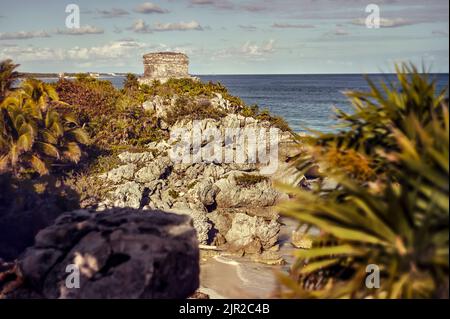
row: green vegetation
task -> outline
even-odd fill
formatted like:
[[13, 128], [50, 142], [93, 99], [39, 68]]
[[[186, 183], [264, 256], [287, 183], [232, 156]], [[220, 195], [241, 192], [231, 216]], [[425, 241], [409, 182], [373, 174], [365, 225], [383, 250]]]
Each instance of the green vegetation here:
[[109, 81], [98, 80], [87, 76], [83, 74], [78, 76], [75, 81], [61, 80], [55, 84], [55, 88], [58, 93], [61, 100], [62, 101], [72, 106], [72, 111], [76, 113], [81, 122], [89, 133], [95, 145], [104, 149], [112, 149], [137, 146], [142, 146], [150, 142], [159, 140], [164, 137], [163, 133], [158, 129], [157, 121], [152, 114], [145, 111], [141, 106], [143, 98], [137, 98], [136, 90], [133, 90], [132, 76], [127, 77], [127, 89], [121, 90], [116, 89]]
[[215, 83], [211, 82], [205, 83], [192, 79], [185, 78], [187, 79], [169, 79], [166, 83], [162, 84], [158, 81], [155, 81], [151, 86], [145, 85], [141, 86], [143, 91], [150, 96], [160, 96], [164, 98], [170, 98], [175, 95], [180, 96], [187, 96], [193, 98], [201, 97], [210, 98], [214, 97], [216, 93], [218, 93], [231, 102], [232, 107], [238, 108], [240, 106], [244, 105], [244, 102], [239, 98], [231, 95], [226, 88], [220, 83]]
[[258, 175], [247, 174], [243, 174], [235, 177], [236, 184], [240, 187], [247, 188], [251, 187], [259, 183], [270, 180], [267, 178], [269, 177]]
[[18, 65], [13, 63], [12, 60], [3, 60], [5, 61], [0, 61], [0, 102], [11, 92], [14, 82], [18, 80], [19, 76], [20, 76], [18, 72], [14, 70], [20, 65]]
[[[445, 99], [445, 92], [436, 93], [436, 83], [426, 74], [419, 73], [415, 67], [403, 65], [397, 72], [398, 83], [381, 84], [381, 90], [370, 81], [371, 92], [347, 92], [356, 111], [351, 115], [338, 110], [338, 116], [344, 129], [337, 133], [319, 134], [309, 139], [309, 151], [303, 154], [296, 164], [304, 172], [314, 165], [319, 164], [323, 175], [336, 181], [339, 185], [333, 189], [318, 187], [312, 191], [283, 186], [294, 196], [294, 200], [281, 205], [281, 212], [304, 223], [318, 227], [325, 234], [314, 241], [312, 249], [297, 251], [298, 261], [288, 276], [280, 275], [281, 292], [284, 297], [317, 298], [397, 298], [448, 297], [449, 243], [449, 127], [448, 104]], [[381, 272], [380, 289], [370, 289], [366, 287], [366, 267], [371, 264], [377, 265]], [[316, 290], [307, 289], [306, 281], [327, 272], [335, 274], [323, 286]]]
[[126, 77], [123, 84], [123, 91], [126, 92], [138, 91], [140, 86], [138, 79], [138, 77], [134, 74], [128, 73], [126, 76]]
[[174, 108], [168, 110], [167, 115], [165, 120], [169, 125], [173, 125], [178, 121], [183, 119], [190, 120], [202, 120], [208, 118], [219, 120], [226, 115], [225, 111], [214, 108], [208, 100], [201, 100], [199, 101], [190, 99], [185, 97], [180, 97], [175, 103]]
[[177, 199], [179, 197], [179, 193], [176, 191], [172, 189], [169, 190], [169, 194], [173, 199]]
[[88, 145], [89, 139], [85, 131], [79, 126], [75, 117], [68, 113], [62, 114], [51, 104], [58, 102], [58, 96], [52, 87], [37, 80], [30, 79], [21, 83], [20, 88], [8, 94], [3, 100], [0, 105], [0, 171], [11, 171], [16, 175], [29, 172], [36, 172], [42, 175], [48, 174], [50, 169], [59, 166], [65, 166], [71, 163], [78, 163], [82, 155], [81, 145]]

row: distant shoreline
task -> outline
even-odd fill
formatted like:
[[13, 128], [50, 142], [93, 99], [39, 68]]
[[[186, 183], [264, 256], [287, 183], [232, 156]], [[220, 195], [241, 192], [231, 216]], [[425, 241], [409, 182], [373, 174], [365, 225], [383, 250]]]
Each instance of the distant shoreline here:
[[[57, 73], [41, 73], [25, 72], [21, 72], [19, 76], [21, 78], [27, 78], [31, 77], [36, 78], [59, 78], [61, 74]], [[63, 73], [64, 77], [74, 77], [79, 74], [92, 74], [94, 73], [98, 75], [98, 77], [121, 77], [126, 76], [127, 73], [106, 73], [86, 72], [77, 73]]]
[[[395, 75], [395, 73], [310, 73], [296, 74], [291, 74], [191, 74], [194, 76], [205, 76], [209, 77], [230, 76], [313, 76], [317, 75], [318, 76], [338, 76], [347, 76], [363, 75], [374, 76], [391, 75]], [[21, 78], [33, 77], [38, 78], [59, 78], [61, 74], [57, 73], [50, 73], [28, 72], [21, 72], [20, 75]], [[75, 73], [64, 73], [64, 76], [69, 77], [74, 77], [78, 74], [87, 74], [91, 73], [98, 74], [99, 77], [103, 77], [126, 76], [128, 72], [124, 73], [120, 73], [112, 72], [108, 73], [88, 72], [79, 72]], [[443, 72], [437, 72], [428, 74], [432, 75], [449, 75], [449, 73]], [[141, 74], [129, 72], [140, 76]]]

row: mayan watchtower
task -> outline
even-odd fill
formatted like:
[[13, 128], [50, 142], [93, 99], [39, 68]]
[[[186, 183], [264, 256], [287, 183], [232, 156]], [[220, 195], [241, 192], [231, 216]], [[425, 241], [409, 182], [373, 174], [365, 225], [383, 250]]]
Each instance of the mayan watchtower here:
[[155, 53], [148, 53], [143, 56], [144, 68], [144, 76], [140, 79], [141, 83], [151, 84], [154, 80], [158, 80], [163, 83], [172, 78], [192, 78], [189, 74], [189, 60], [188, 56], [182, 53], [168, 52], [159, 52]]

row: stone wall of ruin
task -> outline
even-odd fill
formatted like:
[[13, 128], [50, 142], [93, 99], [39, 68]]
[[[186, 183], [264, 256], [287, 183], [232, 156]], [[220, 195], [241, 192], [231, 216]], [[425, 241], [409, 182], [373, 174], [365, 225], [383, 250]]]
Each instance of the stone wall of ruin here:
[[188, 57], [184, 54], [180, 53], [164, 52], [165, 53], [151, 53], [144, 56], [144, 76], [141, 82], [150, 82], [156, 80], [162, 81], [163, 82], [171, 78], [189, 78], [189, 61]]

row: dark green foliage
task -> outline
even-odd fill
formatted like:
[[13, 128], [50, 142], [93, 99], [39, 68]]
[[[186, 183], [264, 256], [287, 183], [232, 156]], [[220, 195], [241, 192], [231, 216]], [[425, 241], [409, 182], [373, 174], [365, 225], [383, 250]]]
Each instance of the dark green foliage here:
[[20, 75], [16, 70], [16, 69], [19, 65], [18, 64], [14, 64], [12, 60], [8, 59], [9, 60], [0, 61], [0, 103], [12, 89], [14, 82], [18, 80]]
[[219, 120], [227, 114], [223, 111], [213, 107], [207, 100], [207, 102], [194, 100], [190, 98], [184, 97], [179, 97], [176, 102], [174, 108], [168, 110], [167, 114], [166, 121], [169, 125], [173, 125], [179, 120], [185, 119], [190, 120], [201, 120], [209, 118]]
[[267, 110], [263, 110], [256, 115], [255, 118], [262, 121], [266, 121], [270, 123], [273, 126], [278, 128], [282, 131], [291, 131], [291, 130], [288, 123], [282, 117], [278, 116], [271, 115], [269, 111]]
[[246, 188], [248, 188], [253, 186], [259, 183], [264, 182], [269, 180], [268, 177], [259, 175], [245, 174], [241, 174], [243, 175], [237, 176], [235, 178], [236, 184], [241, 187]]
[[33, 179], [19, 179], [8, 174], [0, 174], [0, 259], [9, 260], [13, 260], [28, 247], [32, 245], [35, 237], [39, 230], [48, 226], [63, 212], [74, 210], [79, 208], [79, 199], [77, 193], [59, 181], [54, 176], [50, 175]]
[[135, 91], [139, 90], [139, 83], [138, 78], [135, 74], [129, 73], [126, 76], [126, 77], [123, 84], [123, 90], [126, 92]]
[[179, 197], [179, 193], [176, 191], [171, 189], [170, 191], [169, 189], [169, 194], [173, 199], [177, 199]]
[[226, 99], [230, 101], [233, 107], [238, 107], [244, 105], [243, 101], [237, 97], [232, 96], [224, 86], [220, 83], [216, 83], [210, 82], [206, 83], [196, 80], [187, 78], [185, 79], [169, 79], [166, 83], [162, 84], [158, 81], [155, 81], [151, 86], [145, 85], [141, 86], [143, 91], [150, 96], [155, 96], [157, 95], [165, 98], [169, 98], [175, 95], [181, 96], [186, 95], [192, 98], [198, 98], [202, 97], [211, 98], [217, 93], [221, 94]]

